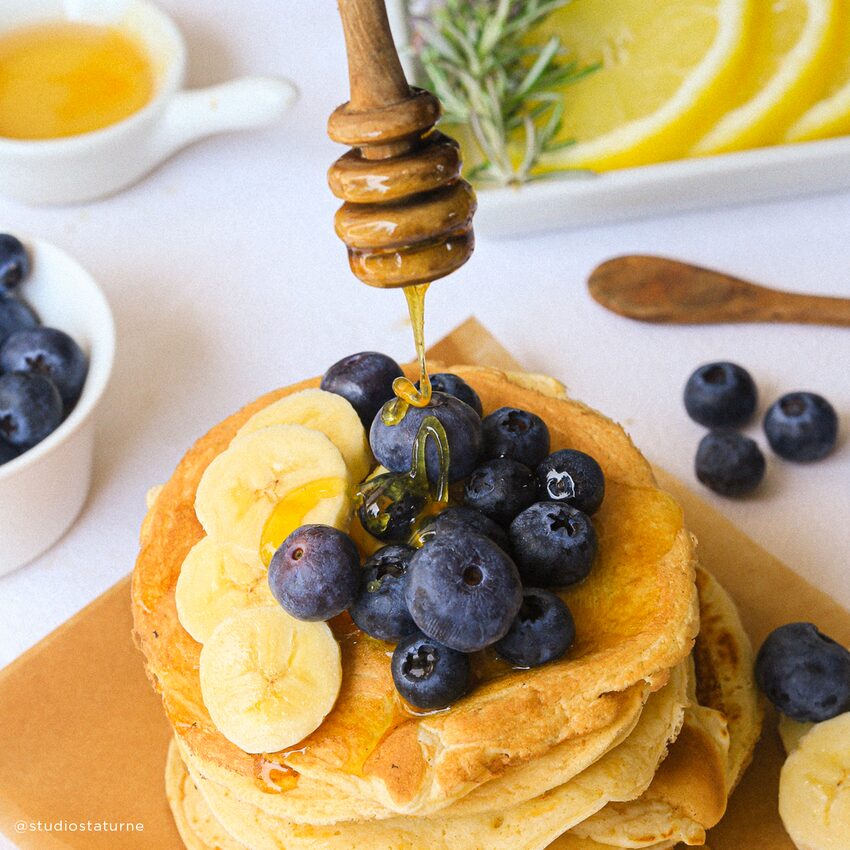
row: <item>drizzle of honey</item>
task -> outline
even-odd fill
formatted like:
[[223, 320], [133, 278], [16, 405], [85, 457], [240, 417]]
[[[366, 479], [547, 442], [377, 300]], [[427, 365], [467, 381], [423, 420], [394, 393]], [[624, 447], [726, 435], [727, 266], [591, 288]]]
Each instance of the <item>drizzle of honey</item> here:
[[[414, 442], [410, 470], [403, 472], [382, 474], [363, 482], [355, 495], [355, 502], [361, 516], [365, 517], [363, 531], [381, 537], [390, 522], [389, 509], [402, 493], [417, 496], [422, 507], [412, 528], [414, 544], [430, 518], [438, 514], [448, 506], [450, 493], [448, 476], [450, 453], [447, 436], [444, 427], [435, 416], [428, 415], [423, 418]], [[427, 448], [431, 440], [437, 448], [439, 473], [435, 483], [429, 479], [427, 467]]]
[[152, 99], [155, 85], [152, 65], [143, 47], [130, 36], [116, 28], [69, 22], [50, 22], [12, 31], [0, 37], [0, 136], [13, 139], [32, 140], [61, 138], [94, 131], [121, 121], [143, 108]]
[[[254, 762], [254, 777], [256, 785], [266, 793], [285, 793], [297, 787], [299, 773], [286, 763], [293, 755], [307, 753], [314, 744], [314, 736], [321, 734], [326, 742], [330, 738], [339, 745], [338, 757], [340, 770], [349, 775], [362, 777], [366, 774], [368, 761], [387, 739], [407, 723], [449, 710], [423, 711], [410, 706], [393, 690], [392, 694], [364, 696], [347, 700], [342, 699], [324, 721], [320, 732], [315, 733], [291, 748], [277, 753], [258, 755]], [[367, 641], [379, 648], [385, 646], [388, 665], [393, 647], [362, 634], [354, 625], [346, 613], [330, 623], [339, 642], [344, 661], [350, 659], [359, 641]], [[514, 672], [514, 668], [489, 649], [471, 656], [476, 687], [503, 678]]]
[[428, 375], [425, 350], [424, 329], [425, 296], [430, 284], [426, 283], [404, 287], [414, 338], [420, 374], [419, 389], [406, 377], [397, 377], [392, 385], [396, 398], [382, 413], [382, 421], [387, 425], [397, 425], [403, 418], [410, 406], [425, 407], [430, 403], [432, 392], [430, 379]]
[[304, 524], [304, 519], [322, 500], [337, 497], [346, 493], [347, 483], [343, 478], [329, 477], [312, 481], [287, 493], [277, 504], [266, 522], [261, 535], [260, 550], [261, 559], [265, 567], [269, 565], [276, 551], [293, 531]]

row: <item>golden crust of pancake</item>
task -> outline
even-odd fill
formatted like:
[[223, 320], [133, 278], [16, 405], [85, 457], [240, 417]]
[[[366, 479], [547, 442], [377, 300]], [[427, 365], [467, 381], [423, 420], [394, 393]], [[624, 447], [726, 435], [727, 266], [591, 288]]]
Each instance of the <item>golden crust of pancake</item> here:
[[188, 850], [245, 850], [245, 846], [239, 843], [228, 834], [212, 814], [194, 783], [181, 759], [175, 741], [170, 742], [166, 760], [165, 779], [166, 796], [180, 836]]
[[404, 816], [383, 820], [349, 822], [325, 826], [292, 823], [269, 815], [239, 799], [228, 789], [205, 780], [188, 769], [210, 810], [229, 833], [254, 850], [385, 850], [520, 850], [540, 847], [611, 800], [631, 798], [647, 787], [671, 739], [678, 733], [688, 698], [688, 667], [680, 664], [666, 687], [649, 698], [635, 731], [624, 742], [566, 784], [519, 805], [490, 813], [454, 816], [450, 807], [433, 817]]
[[753, 677], [753, 651], [734, 604], [718, 582], [701, 567], [697, 572], [702, 627], [694, 650], [697, 704], [688, 710], [682, 731], [646, 792], [641, 798], [628, 803], [610, 805], [575, 829], [576, 835], [619, 847], [638, 848], [669, 840], [700, 846], [706, 839], [706, 831], [722, 819], [729, 796], [751, 757], [761, 732], [762, 708]]
[[[570, 780], [628, 737], [639, 720], [649, 691], [646, 686], [637, 685], [617, 695], [623, 706], [611, 725], [579, 737], [566, 740], [533, 761], [508, 767], [504, 773], [474, 789], [467, 795], [441, 809], [441, 814], [462, 815], [496, 811], [524, 802]], [[181, 745], [181, 755], [195, 774], [227, 787], [237, 798], [258, 808], [275, 817], [318, 824], [329, 824], [343, 821], [393, 817], [395, 813], [356, 796], [345, 795], [331, 786], [322, 786], [320, 782], [303, 778], [283, 796], [262, 791], [255, 782], [226, 771], [218, 770]], [[294, 811], [297, 817], [289, 816]]]
[[[487, 369], [461, 367], [453, 368], [477, 390], [487, 411], [509, 404], [540, 414], [550, 427], [553, 449], [569, 446], [593, 454], [605, 470], [608, 487], [605, 503], [595, 518], [601, 542], [599, 560], [589, 580], [564, 594], [578, 622], [579, 638], [568, 659], [536, 670], [506, 675], [482, 685], [446, 713], [416, 718], [400, 713], [386, 657], [388, 646], [354, 633], [345, 618], [333, 623], [343, 648], [344, 683], [340, 699], [320, 729], [294, 751], [273, 756], [283, 769], [283, 792], [268, 795], [276, 811], [287, 812], [287, 790], [307, 780], [361, 798], [375, 809], [406, 813], [436, 811], [514, 766], [532, 761], [563, 741], [612, 724], [622, 709], [620, 692], [673, 666], [689, 653], [697, 627], [693, 540], [683, 528], [681, 511], [671, 498], [656, 488], [649, 466], [619, 426], [577, 402], [553, 398], [511, 382], [503, 373]], [[266, 395], [214, 428], [191, 449], [157, 497], [146, 522], [133, 582], [134, 633], [146, 659], [147, 672], [183, 745], [211, 771], [256, 782], [269, 762], [233, 747], [213, 726], [202, 701], [197, 674], [199, 647], [178, 624], [174, 604], [174, 588], [184, 556], [203, 534], [194, 512], [194, 496], [201, 474], [251, 415], [286, 394], [318, 384], [315, 379]]]
[[708, 686], [699, 687], [698, 695], [699, 702], [722, 713], [725, 717], [729, 728], [728, 784], [731, 790], [735, 788], [750, 762], [761, 733], [765, 705], [755, 683], [753, 648], [741, 622], [735, 603], [716, 579], [705, 570], [697, 569], [697, 582], [703, 615], [701, 630], [694, 652], [697, 670], [697, 682], [712, 683]]

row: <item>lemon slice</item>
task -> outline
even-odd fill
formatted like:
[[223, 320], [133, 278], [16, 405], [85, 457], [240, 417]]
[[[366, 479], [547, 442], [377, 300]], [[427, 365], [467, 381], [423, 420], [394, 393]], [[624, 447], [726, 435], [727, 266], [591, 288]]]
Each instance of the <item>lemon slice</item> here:
[[839, 31], [838, 48], [832, 52], [827, 91], [824, 97], [808, 109], [791, 127], [785, 136], [785, 140], [796, 142], [850, 134], [850, 9], [843, 11], [844, 17]]
[[732, 109], [698, 142], [693, 151], [697, 155], [718, 153], [760, 146], [780, 141], [787, 128], [823, 89], [830, 55], [837, 33], [837, 3], [832, 0], [775, 0], [759, 3], [746, 71], [739, 83]]
[[679, 157], [724, 113], [732, 97], [732, 87], [744, 60], [750, 0], [599, 0], [576, 0], [550, 16], [540, 27], [541, 39], [556, 34], [581, 66], [601, 62], [600, 70], [563, 89], [565, 112], [559, 139], [577, 141], [546, 159], [546, 168], [583, 167], [598, 170], [632, 166]]

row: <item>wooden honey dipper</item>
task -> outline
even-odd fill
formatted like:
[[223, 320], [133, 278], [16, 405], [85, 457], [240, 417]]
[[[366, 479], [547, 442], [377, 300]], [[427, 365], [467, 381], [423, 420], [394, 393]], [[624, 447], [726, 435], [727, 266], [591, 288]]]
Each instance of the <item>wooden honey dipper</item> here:
[[331, 166], [328, 179], [333, 193], [345, 202], [335, 217], [335, 230], [347, 246], [351, 270], [362, 281], [375, 287], [392, 288], [428, 283], [451, 273], [466, 262], [474, 250], [472, 219], [477, 203], [471, 186], [461, 176], [461, 159], [458, 143], [434, 129], [442, 110], [436, 96], [408, 84], [393, 41], [383, 0], [339, 0], [349, 65], [350, 100], [332, 113], [327, 130], [333, 140], [353, 148]]

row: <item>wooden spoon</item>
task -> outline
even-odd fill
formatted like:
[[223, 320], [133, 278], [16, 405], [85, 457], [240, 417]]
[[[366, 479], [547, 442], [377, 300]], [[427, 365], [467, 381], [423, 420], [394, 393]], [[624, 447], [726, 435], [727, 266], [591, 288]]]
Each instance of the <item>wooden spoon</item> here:
[[850, 298], [809, 295], [780, 291], [751, 283], [716, 271], [661, 257], [633, 255], [612, 259], [598, 266], [590, 275], [588, 286], [592, 297], [603, 306], [621, 315], [646, 322], [691, 324], [777, 322], [829, 325], [850, 327]]

